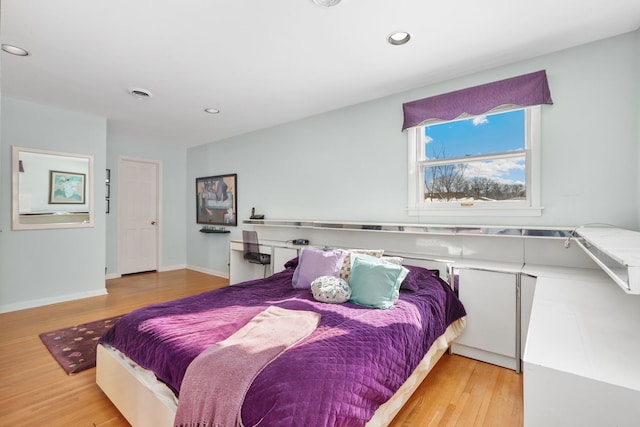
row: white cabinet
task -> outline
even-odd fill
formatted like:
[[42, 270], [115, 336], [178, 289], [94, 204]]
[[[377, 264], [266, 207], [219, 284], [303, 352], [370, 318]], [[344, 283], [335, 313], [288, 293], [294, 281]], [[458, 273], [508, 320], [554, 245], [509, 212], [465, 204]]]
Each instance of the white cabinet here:
[[[230, 241], [230, 268], [229, 279], [230, 285], [261, 278], [265, 276], [265, 269], [262, 265], [249, 263], [243, 257], [243, 245], [242, 241]], [[260, 241], [259, 247], [260, 253], [271, 254], [271, 264], [266, 267], [266, 276], [284, 270], [284, 264], [291, 259], [298, 255], [298, 248], [289, 246], [284, 242], [264, 241]]]
[[278, 247], [273, 246], [272, 255], [272, 266], [273, 274], [284, 270], [284, 264], [290, 260], [298, 256], [298, 248]]
[[599, 270], [582, 271], [575, 269], [564, 275], [552, 274], [538, 274], [527, 344], [523, 359], [524, 389], [524, 427], [569, 426], [592, 427], [607, 426], [640, 426], [640, 370], [637, 365], [640, 347], [640, 296], [626, 294], [607, 276]]
[[455, 266], [454, 271], [455, 285], [467, 312], [467, 323], [466, 328], [452, 346], [452, 352], [458, 354], [519, 371], [520, 363], [520, 352], [519, 343], [520, 332], [518, 288], [519, 273], [491, 271]]

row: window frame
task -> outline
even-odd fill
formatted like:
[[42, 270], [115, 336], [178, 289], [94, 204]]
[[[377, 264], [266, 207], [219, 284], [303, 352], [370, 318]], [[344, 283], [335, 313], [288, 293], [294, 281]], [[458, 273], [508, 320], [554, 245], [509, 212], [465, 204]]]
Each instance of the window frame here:
[[[424, 202], [420, 195], [424, 193], [424, 126], [448, 122], [442, 121], [429, 123], [407, 129], [408, 145], [408, 204], [407, 213], [412, 216], [541, 216], [543, 209], [540, 204], [540, 184], [541, 180], [540, 171], [541, 105], [536, 106], [503, 108], [499, 110], [494, 110], [478, 116], [465, 116], [464, 119], [476, 117], [522, 109], [525, 113], [525, 147], [524, 151], [526, 166], [526, 200], [520, 201], [504, 201], [464, 203], [458, 201], [454, 202]], [[485, 160], [503, 157], [501, 153], [454, 159], [446, 159], [447, 164], [453, 160], [463, 163], [475, 160]], [[463, 119], [459, 118], [451, 121]]]

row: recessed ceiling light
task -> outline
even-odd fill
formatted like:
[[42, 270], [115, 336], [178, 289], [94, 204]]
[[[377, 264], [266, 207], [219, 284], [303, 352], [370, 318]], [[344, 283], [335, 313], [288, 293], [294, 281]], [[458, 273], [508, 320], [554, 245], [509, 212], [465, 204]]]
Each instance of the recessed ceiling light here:
[[211, 108], [211, 107], [209, 108], [205, 108], [204, 111], [211, 114], [216, 114], [220, 113], [220, 110], [215, 108]]
[[342, 1], [340, 0], [312, 0], [313, 3], [320, 6], [327, 7], [331, 7], [336, 5], [340, 3]]
[[393, 45], [401, 45], [405, 44], [410, 40], [411, 36], [408, 32], [403, 32], [399, 31], [401, 32], [395, 32], [389, 35], [387, 39], [388, 43], [392, 44]]
[[8, 44], [2, 44], [1, 47], [2, 50], [8, 53], [19, 56], [27, 56], [30, 54], [26, 50], [16, 46]]
[[151, 92], [145, 89], [139, 88], [132, 88], [130, 89], [129, 90], [129, 94], [134, 97], [138, 99], [147, 99], [152, 97], [152, 96]]

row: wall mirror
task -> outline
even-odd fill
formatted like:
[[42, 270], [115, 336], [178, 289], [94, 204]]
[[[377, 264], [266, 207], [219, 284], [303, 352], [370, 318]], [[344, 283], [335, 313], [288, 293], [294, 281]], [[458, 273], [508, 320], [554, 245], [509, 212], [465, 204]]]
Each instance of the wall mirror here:
[[93, 177], [93, 156], [80, 154], [58, 152], [14, 146], [12, 150], [12, 226], [13, 230], [89, 227], [94, 226]]

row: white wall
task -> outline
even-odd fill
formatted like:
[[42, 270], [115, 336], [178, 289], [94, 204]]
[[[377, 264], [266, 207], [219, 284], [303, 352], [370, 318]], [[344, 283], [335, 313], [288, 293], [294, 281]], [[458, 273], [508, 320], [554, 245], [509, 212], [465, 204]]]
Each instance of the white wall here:
[[[2, 104], [0, 156], [2, 160], [0, 180], [2, 187], [0, 194], [0, 293], [0, 311], [7, 311], [105, 293], [105, 214], [98, 207], [97, 201], [104, 199], [104, 185], [99, 185], [104, 176], [106, 148], [106, 119], [3, 97]], [[91, 228], [11, 231], [11, 178], [10, 151], [12, 145], [93, 155], [96, 176], [94, 188], [96, 201], [95, 226]]]
[[[638, 227], [639, 180], [637, 171], [638, 151], [638, 98], [637, 81], [640, 71], [637, 46], [638, 33], [628, 34], [396, 95], [214, 143], [189, 149], [187, 160], [187, 194], [194, 199], [193, 181], [197, 176], [238, 173], [238, 207], [240, 220], [248, 217], [252, 206], [271, 219], [299, 219], [439, 223], [452, 223], [451, 219], [444, 217], [412, 217], [405, 214], [407, 180], [406, 173], [407, 149], [406, 134], [400, 131], [402, 120], [402, 103], [425, 97], [543, 69], [547, 70], [554, 106], [543, 106], [542, 121], [542, 203], [545, 209], [542, 217], [520, 218], [481, 218], [456, 219], [457, 223], [478, 224], [573, 226], [586, 223], [603, 222], [634, 229]], [[201, 236], [195, 223], [194, 203], [187, 203], [187, 263], [213, 270], [226, 270], [228, 239], [241, 237], [242, 223], [228, 235]]]
[[161, 205], [161, 217], [159, 223], [160, 234], [159, 239], [162, 251], [159, 262], [161, 270], [176, 268], [184, 268], [186, 264], [186, 239], [185, 235], [186, 221], [186, 207], [188, 202], [196, 203], [184, 191], [186, 184], [186, 149], [179, 146], [150, 145], [117, 133], [108, 124], [107, 166], [111, 171], [110, 213], [107, 214], [106, 261], [108, 276], [117, 275], [117, 254], [118, 176], [118, 161], [119, 157], [159, 162], [161, 166], [160, 184], [162, 193], [160, 199]]
[[[0, 167], [0, 312], [20, 309], [105, 293], [105, 273], [112, 275], [117, 274], [117, 208], [118, 158], [123, 157], [159, 161], [161, 165], [162, 205], [160, 270], [186, 267], [186, 243], [185, 232], [187, 195], [184, 190], [186, 177], [186, 149], [179, 146], [160, 146], [146, 144], [109, 131], [107, 119], [3, 97], [2, 101]], [[11, 231], [11, 149], [13, 145], [69, 152], [92, 154], [94, 158], [95, 182], [95, 227], [86, 229], [72, 229]], [[111, 169], [111, 214], [104, 213], [105, 186], [104, 179], [106, 167]]]

